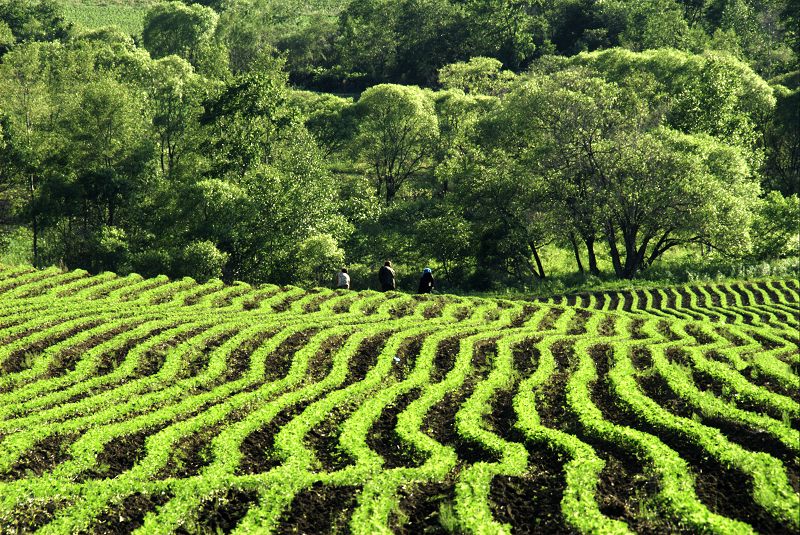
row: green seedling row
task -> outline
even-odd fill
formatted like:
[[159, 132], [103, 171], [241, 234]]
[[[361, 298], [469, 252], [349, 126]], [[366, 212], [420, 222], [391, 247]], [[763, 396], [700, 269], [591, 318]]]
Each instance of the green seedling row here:
[[[796, 280], [745, 281], [556, 297], [535, 301], [333, 290], [176, 280], [0, 266], [0, 533], [39, 532], [57, 534], [119, 530], [141, 534], [195, 533], [346, 532], [361, 534], [425, 531], [498, 534], [551, 530], [611, 534], [645, 531], [708, 533], [792, 533], [800, 529], [800, 500], [797, 493], [800, 413], [799, 286]], [[628, 495], [605, 483], [621, 454], [637, 464], [613, 477], [649, 483]], [[710, 496], [701, 481], [735, 477], [742, 482], [739, 495]], [[543, 470], [559, 483], [534, 487]], [[608, 508], [609, 500], [620, 502], [624, 515]], [[505, 503], [508, 491], [522, 494]]]

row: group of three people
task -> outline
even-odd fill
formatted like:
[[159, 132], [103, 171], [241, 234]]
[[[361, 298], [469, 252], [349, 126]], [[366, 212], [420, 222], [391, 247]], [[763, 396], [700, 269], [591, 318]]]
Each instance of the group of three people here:
[[[396, 289], [396, 275], [394, 270], [390, 261], [386, 261], [380, 269], [378, 273], [378, 277], [381, 289], [384, 292]], [[434, 281], [431, 269], [427, 267], [423, 270], [417, 293], [431, 293], [434, 288]], [[350, 289], [350, 278], [347, 268], [342, 268], [341, 272], [338, 274], [337, 285], [338, 289]]]

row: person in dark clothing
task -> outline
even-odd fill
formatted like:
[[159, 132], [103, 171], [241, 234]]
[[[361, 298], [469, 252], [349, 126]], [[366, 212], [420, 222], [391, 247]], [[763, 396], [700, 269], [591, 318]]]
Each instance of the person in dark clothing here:
[[392, 267], [390, 261], [386, 261], [384, 265], [380, 269], [378, 274], [380, 283], [381, 289], [384, 292], [392, 290], [395, 290], [396, 286], [395, 277], [395, 272]]
[[342, 268], [337, 277], [337, 288], [341, 289], [350, 290], [350, 277], [347, 268]]
[[418, 291], [419, 294], [430, 293], [434, 290], [434, 280], [432, 274], [432, 270], [426, 267], [423, 271], [421, 279], [419, 284]]

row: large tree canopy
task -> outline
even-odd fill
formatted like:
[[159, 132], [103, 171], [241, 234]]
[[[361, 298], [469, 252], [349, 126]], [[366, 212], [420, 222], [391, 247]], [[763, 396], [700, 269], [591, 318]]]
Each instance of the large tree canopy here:
[[728, 264], [786, 258], [798, 233], [791, 225], [799, 179], [798, 82], [794, 0], [603, 0], [367, 0], [216, 0], [156, 2], [147, 7], [138, 36], [116, 27], [86, 28], [65, 22], [62, 5], [48, 0], [0, 0], [0, 248], [13, 234], [37, 265], [60, 264], [97, 270], [313, 284], [329, 280], [331, 266], [350, 263], [354, 281], [389, 257], [407, 266], [430, 265], [453, 284], [466, 288], [540, 285], [542, 279], [578, 272], [623, 277], [644, 276], [653, 264], [715, 259]]
[[[660, 124], [664, 118], [651, 110], [631, 88], [623, 88], [599, 78], [580, 68], [523, 81], [482, 125], [482, 137], [489, 152], [505, 155], [492, 166], [502, 166], [520, 186], [520, 193], [501, 195], [501, 199], [518, 198], [525, 192], [528, 210], [517, 215], [513, 228], [530, 228], [529, 217], [551, 203], [549, 210], [569, 225], [561, 231], [580, 236], [586, 245], [592, 269], [596, 269], [594, 243], [603, 235], [617, 276], [631, 278], [671, 248], [684, 243], [703, 243], [732, 253], [737, 246], [746, 249], [750, 211], [758, 194], [758, 184], [741, 148], [721, 143], [706, 134], [683, 134]], [[503, 218], [516, 217], [506, 211]], [[531, 254], [537, 255], [531, 241]]]
[[364, 92], [355, 107], [359, 125], [354, 144], [356, 154], [368, 167], [370, 173], [375, 179], [377, 192], [384, 195], [387, 203], [392, 202], [402, 185], [424, 169], [431, 154], [434, 141], [438, 133], [437, 119], [431, 99], [420, 88], [395, 85], [377, 85]]

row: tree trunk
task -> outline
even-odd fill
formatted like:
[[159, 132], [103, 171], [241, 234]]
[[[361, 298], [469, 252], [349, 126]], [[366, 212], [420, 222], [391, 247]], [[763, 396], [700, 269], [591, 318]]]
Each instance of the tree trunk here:
[[396, 194], [396, 183], [395, 178], [391, 176], [387, 176], [385, 180], [386, 190], [386, 202], [387, 206], [391, 204]]
[[599, 267], [598, 269], [596, 255], [594, 247], [596, 237], [592, 236], [584, 239], [585, 244], [586, 246], [589, 265], [589, 271], [591, 275], [599, 276], [600, 274]]
[[574, 233], [570, 232], [569, 237], [570, 242], [572, 246], [573, 252], [575, 257], [578, 270], [579, 274], [584, 274], [585, 271], [580, 257], [580, 254], [577, 243]]
[[622, 278], [629, 279], [633, 278], [638, 268], [637, 262], [636, 237], [636, 231], [633, 229], [623, 230], [623, 235], [625, 250], [625, 265], [624, 263]]
[[32, 173], [29, 178], [29, 198], [31, 214], [31, 226], [33, 237], [32, 245], [33, 261], [34, 267], [39, 267], [39, 256], [38, 243], [39, 233], [37, 211], [35, 195], [35, 185], [36, 181], [35, 177]]
[[536, 265], [537, 271], [536, 275], [537, 275], [539, 279], [545, 279], [545, 273], [535, 244], [533, 241], [529, 241], [529, 246], [531, 249]]
[[616, 276], [620, 278], [624, 278], [623, 273], [623, 267], [621, 261], [619, 252], [616, 241], [615, 231], [613, 226], [609, 221], [606, 225], [606, 234], [613, 266]]
[[33, 237], [32, 245], [33, 259], [33, 263], [34, 267], [39, 267], [38, 256], [39, 258], [38, 245], [38, 219], [34, 212], [32, 215], [32, 231]]
[[634, 226], [629, 229], [625, 232], [625, 241], [626, 257], [623, 278], [628, 279], [633, 279], [638, 272], [642, 269], [648, 244], [649, 244], [651, 237], [645, 235], [642, 240], [642, 243], [638, 248], [636, 243], [638, 235], [638, 228]]

